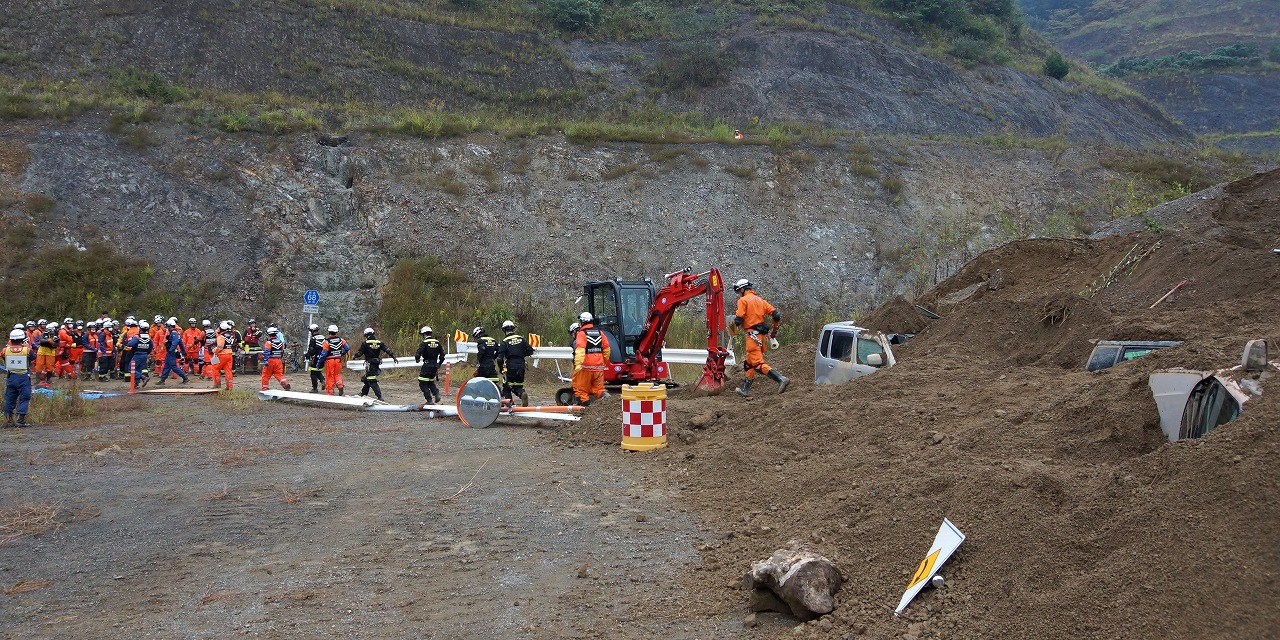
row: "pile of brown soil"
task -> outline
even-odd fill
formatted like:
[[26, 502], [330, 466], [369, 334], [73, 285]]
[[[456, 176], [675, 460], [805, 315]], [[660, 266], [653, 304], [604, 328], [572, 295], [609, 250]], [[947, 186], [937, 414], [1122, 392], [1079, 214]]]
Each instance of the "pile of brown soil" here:
[[[703, 548], [703, 562], [686, 585], [706, 616], [745, 612], [746, 594], [733, 586], [750, 565], [795, 538], [837, 562], [847, 578], [835, 612], [796, 631], [802, 637], [833, 638], [1235, 638], [1280, 636], [1280, 598], [1274, 584], [1280, 572], [1280, 480], [1274, 468], [1280, 446], [1280, 387], [1265, 384], [1264, 396], [1248, 402], [1241, 418], [1196, 441], [1166, 442], [1147, 383], [1149, 372], [1166, 367], [1217, 368], [1237, 364], [1246, 339], [1268, 337], [1275, 351], [1280, 277], [1280, 170], [1229, 185], [1205, 232], [1144, 233], [1093, 241], [1037, 240], [1015, 243], [982, 255], [921, 301], [943, 317], [920, 325], [916, 338], [896, 350], [898, 366], [838, 387], [813, 386], [813, 344], [790, 345], [768, 356], [794, 383], [783, 396], [766, 380], [758, 381], [749, 400], [729, 392], [708, 398], [681, 388], [669, 396], [670, 447], [637, 456], [654, 488], [678, 489], [683, 503], [719, 530], [718, 541]], [[891, 612], [945, 516], [969, 537], [943, 571], [946, 587], [923, 592], [899, 619]], [[1095, 374], [1083, 371], [1093, 339], [1183, 339], [1183, 344]], [[607, 405], [592, 408], [582, 422], [557, 431], [562, 438], [618, 446], [619, 410]], [[865, 322], [880, 330], [906, 330], [905, 301], [896, 300]], [[941, 299], [992, 276], [1002, 273], [998, 288], [981, 287], [961, 303], [941, 304]], [[1108, 287], [1089, 288], [1126, 257], [1146, 253], [1142, 260], [1116, 271]], [[1185, 278], [1190, 283], [1153, 309], [1151, 304]]]

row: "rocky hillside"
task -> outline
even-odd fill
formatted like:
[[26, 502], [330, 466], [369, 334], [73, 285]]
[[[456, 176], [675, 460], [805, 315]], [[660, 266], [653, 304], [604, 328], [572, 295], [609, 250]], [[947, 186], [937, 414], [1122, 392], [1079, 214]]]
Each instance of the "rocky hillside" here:
[[[389, 266], [402, 257], [436, 256], [501, 296], [568, 305], [583, 280], [605, 276], [655, 276], [683, 266], [715, 267], [770, 283], [774, 298], [843, 317], [899, 291], [924, 290], [983, 247], [1017, 237], [1082, 232], [1097, 222], [1153, 204], [1193, 166], [1201, 183], [1233, 170], [1212, 158], [1143, 160], [1120, 147], [1186, 143], [1188, 134], [1145, 101], [1080, 72], [1061, 82], [1013, 66], [973, 65], [937, 50], [937, 33], [834, 3], [784, 24], [741, 10], [682, 9], [686, 24], [716, 33], [711, 51], [689, 41], [562, 34], [501, 7], [366, 1], [6, 3], [0, 75], [0, 205], [8, 222], [38, 224], [30, 248], [108, 241], [151, 262], [163, 279], [207, 293], [201, 313], [291, 314], [302, 288], [321, 288], [326, 315], [349, 324], [372, 319]], [[1029, 39], [1000, 45], [1023, 57], [1038, 50]], [[701, 77], [697, 61], [724, 65], [723, 74]]]
[[[1227, 147], [1255, 153], [1275, 153], [1280, 149], [1280, 78], [1280, 11], [1273, 1], [1259, 0], [1225, 3], [1209, 3], [1179, 0], [1099, 2], [1094, 0], [1020, 0], [1031, 25], [1072, 56], [1100, 65], [1112, 65], [1123, 60], [1138, 60], [1137, 69], [1123, 74], [1121, 78], [1199, 135]], [[1224, 47], [1243, 48], [1239, 55], [1215, 56], [1214, 51]]]
[[[10, 91], [34, 94], [52, 89], [74, 102], [92, 90], [95, 108], [106, 94], [140, 94], [200, 110], [211, 120], [244, 114], [232, 127], [270, 127], [254, 119], [261, 112], [302, 107], [331, 127], [342, 127], [402, 109], [469, 114], [530, 126], [565, 119], [601, 118], [614, 122], [654, 121], [689, 112], [745, 130], [790, 122], [875, 133], [969, 136], [1000, 133], [1143, 145], [1185, 140], [1185, 132], [1144, 101], [1122, 95], [1100, 96], [1097, 85], [1063, 82], [999, 66], [968, 70], [953, 60], [926, 55], [930, 43], [886, 19], [838, 3], [821, 5], [819, 15], [777, 26], [747, 11], [695, 9], [687, 21], [706, 41], [651, 39], [621, 42], [599, 37], [552, 38], [535, 23], [503, 20], [494, 9], [467, 11], [443, 2], [438, 13], [418, 2], [245, 2], [181, 0], [169, 2], [0, 2], [9, 18], [0, 29], [0, 72], [9, 76]], [[1026, 43], [1025, 55], [1037, 55], [1035, 43]], [[147, 85], [154, 74], [160, 86]]]

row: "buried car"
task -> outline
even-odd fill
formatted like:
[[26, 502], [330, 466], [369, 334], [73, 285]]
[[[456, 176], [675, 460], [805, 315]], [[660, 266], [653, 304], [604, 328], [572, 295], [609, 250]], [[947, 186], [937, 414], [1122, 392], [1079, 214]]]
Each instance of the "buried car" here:
[[855, 378], [870, 374], [882, 368], [892, 367], [896, 363], [890, 345], [890, 338], [883, 333], [871, 331], [857, 326], [850, 321], [825, 324], [821, 333], [815, 358], [815, 383], [820, 385], [827, 384], [840, 384]]
[[1253, 340], [1247, 345], [1240, 365], [1214, 371], [1195, 370], [1180, 368], [1160, 370], [1150, 374], [1149, 383], [1160, 417], [1160, 427], [1170, 441], [1201, 437], [1216, 428], [1237, 418], [1248, 400], [1262, 393], [1261, 381], [1273, 375], [1280, 365], [1267, 361], [1266, 340]]
[[1096, 342], [1089, 358], [1086, 370], [1092, 372], [1106, 369], [1121, 363], [1146, 355], [1155, 350], [1168, 348], [1180, 345], [1182, 341], [1141, 341], [1119, 340], [1101, 340]]

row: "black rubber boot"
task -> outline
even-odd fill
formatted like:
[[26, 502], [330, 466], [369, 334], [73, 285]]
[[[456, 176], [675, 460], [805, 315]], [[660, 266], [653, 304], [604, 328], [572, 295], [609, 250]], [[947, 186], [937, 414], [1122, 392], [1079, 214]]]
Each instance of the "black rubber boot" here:
[[16, 427], [22, 428], [27, 427], [33, 426], [27, 420], [26, 414], [19, 414], [17, 420]]
[[770, 378], [779, 383], [779, 394], [785, 391], [789, 383], [789, 379], [787, 377], [780, 375], [776, 370], [772, 370], [766, 375]]
[[748, 378], [744, 378], [741, 386], [735, 390], [738, 394], [744, 397], [748, 397], [750, 387], [754, 379]]
[[11, 414], [5, 414], [5, 427], [15, 427], [16, 425], [14, 415], [10, 413]]

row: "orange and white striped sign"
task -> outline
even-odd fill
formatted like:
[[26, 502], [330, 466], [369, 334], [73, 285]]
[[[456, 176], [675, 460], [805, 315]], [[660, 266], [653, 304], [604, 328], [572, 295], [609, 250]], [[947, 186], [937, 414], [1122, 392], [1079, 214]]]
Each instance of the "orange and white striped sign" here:
[[468, 342], [468, 334], [461, 330], [455, 330], [454, 336], [453, 338], [455, 343], [463, 343]]
[[536, 349], [541, 347], [541, 337], [539, 334], [529, 333], [528, 336], [528, 342], [530, 346]]

